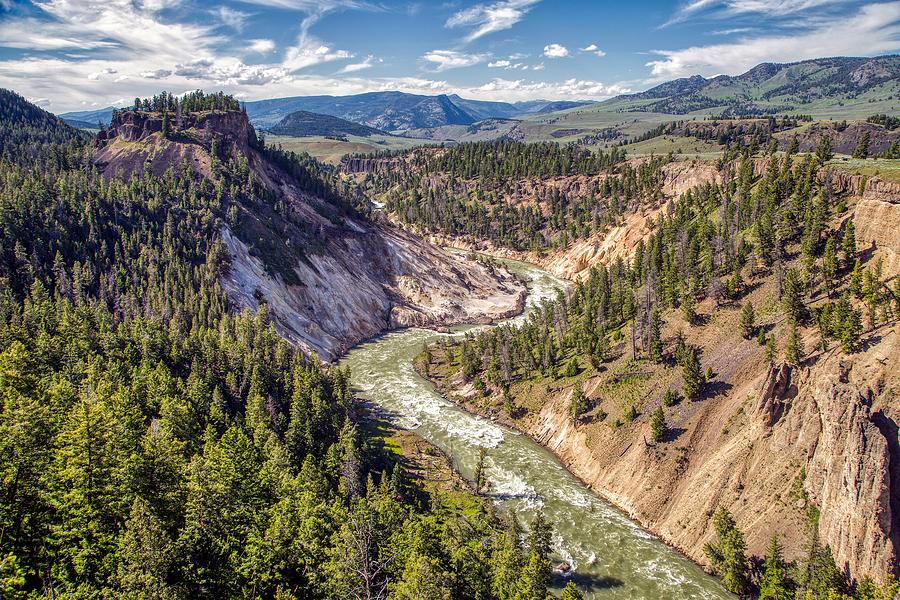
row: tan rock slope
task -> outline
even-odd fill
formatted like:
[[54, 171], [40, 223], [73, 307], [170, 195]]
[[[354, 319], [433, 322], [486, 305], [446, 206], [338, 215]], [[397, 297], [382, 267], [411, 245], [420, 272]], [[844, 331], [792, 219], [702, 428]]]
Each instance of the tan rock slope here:
[[[649, 374], [630, 394], [642, 398], [637, 426], [611, 427], [609, 423], [622, 413], [624, 405], [604, 387], [609, 374], [628, 370], [629, 350], [603, 373], [581, 383], [584, 393], [599, 404], [583, 423], [574, 424], [569, 413], [572, 388], [544, 382], [533, 385], [517, 400], [537, 410], [512, 423], [555, 452], [571, 471], [650, 530], [703, 565], [707, 560], [702, 547], [712, 539], [712, 516], [721, 505], [729, 508], [746, 537], [750, 554], [763, 555], [771, 535], [779, 535], [789, 559], [802, 559], [808, 542], [810, 511], [817, 510], [821, 542], [831, 547], [837, 564], [858, 579], [868, 576], [880, 581], [896, 570], [900, 553], [900, 451], [897, 425], [900, 421], [900, 327], [896, 318], [863, 336], [863, 351], [847, 356], [832, 343], [828, 351], [812, 353], [802, 366], [769, 368], [757, 340], [744, 340], [738, 332], [740, 306], [714, 308], [708, 299], [697, 308], [710, 319], [705, 327], [686, 327], [677, 314], [663, 327], [663, 338], [671, 345], [676, 331], [683, 330], [689, 343], [704, 347], [702, 367], [712, 367], [716, 386], [706, 399], [667, 409], [667, 421], [675, 436], [665, 444], [652, 444], [648, 417], [669, 387], [681, 388], [680, 370], [642, 364]], [[882, 257], [885, 277], [897, 276], [900, 252], [900, 185], [832, 172], [835, 190], [852, 194], [848, 200], [856, 226], [858, 244], [868, 264]], [[592, 264], [630, 255], [652, 213], [632, 215], [623, 226], [590, 243], [577, 244], [543, 263], [576, 275]], [[498, 394], [479, 402], [458, 378], [445, 390], [472, 409], [503, 418]], [[769, 306], [775, 292], [773, 279], [753, 280], [748, 298], [757, 308]], [[760, 311], [758, 318], [783, 342], [788, 328], [777, 309]], [[691, 175], [686, 163], [672, 179], [687, 187], [713, 178], [706, 167]], [[819, 336], [808, 328], [804, 347], [812, 349]], [[591, 419], [602, 410], [610, 416], [604, 421]]]
[[[385, 221], [373, 222], [337, 213], [324, 200], [302, 190], [297, 180], [253, 147], [255, 135], [245, 115], [239, 112], [208, 112], [186, 117], [167, 139], [161, 136], [161, 117], [130, 112], [120, 114], [107, 131], [100, 134], [93, 160], [104, 173], [130, 175], [148, 168], [158, 175], [186, 164], [200, 176], [216, 180], [210, 148], [215, 140], [220, 160], [241, 155], [247, 159], [250, 172], [280, 207], [257, 202], [236, 204], [236, 223], [221, 222], [221, 238], [230, 256], [230, 267], [220, 282], [236, 306], [254, 309], [264, 302], [280, 332], [305, 350], [330, 361], [358, 342], [390, 328], [487, 321], [502, 318], [520, 310], [525, 296], [524, 286], [503, 269], [449, 254], [410, 233], [399, 231]], [[300, 260], [294, 249], [302, 249]]]

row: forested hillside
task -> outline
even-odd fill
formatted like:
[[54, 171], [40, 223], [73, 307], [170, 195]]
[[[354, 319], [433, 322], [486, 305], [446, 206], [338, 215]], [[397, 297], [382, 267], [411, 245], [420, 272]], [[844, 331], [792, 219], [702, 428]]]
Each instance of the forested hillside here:
[[54, 115], [45, 111], [30, 103], [11, 90], [0, 89], [0, 156], [6, 162], [27, 165], [47, 154], [51, 154], [59, 160], [68, 151], [64, 148], [70, 144], [77, 144], [86, 140], [86, 136], [68, 125]]
[[361, 170], [365, 164], [390, 164], [389, 168], [377, 168], [362, 178], [362, 188], [384, 200], [386, 208], [406, 224], [423, 231], [488, 240], [498, 246], [520, 251], [542, 252], [567, 246], [573, 241], [604, 231], [644, 201], [659, 200], [661, 192], [660, 168], [672, 159], [661, 157], [635, 165], [624, 162], [625, 152], [614, 149], [609, 152], [595, 152], [576, 146], [560, 146], [554, 143], [530, 144], [511, 141], [464, 143], [445, 149], [420, 148], [397, 154], [351, 157], [345, 160], [345, 172]]
[[[636, 517], [714, 569], [732, 591], [768, 598], [891, 598], [897, 589], [890, 576], [896, 559], [895, 491], [879, 482], [889, 478], [896, 440], [888, 423], [896, 418], [896, 379], [890, 382], [897, 342], [894, 330], [900, 310], [900, 281], [895, 276], [896, 244], [860, 250], [854, 216], [871, 202], [886, 218], [897, 205], [890, 192], [866, 202], [836, 184], [835, 174], [821, 168], [828, 155], [778, 153], [776, 144], [756, 160], [751, 146], [733, 148], [737, 162], [720, 161], [722, 185], [715, 178], [672, 199], [649, 220], [650, 235], [638, 242], [631, 260], [620, 258], [585, 270], [570, 292], [545, 306], [520, 328], [500, 328], [425, 350], [418, 367], [448, 395], [476, 411], [521, 428], [557, 451], [569, 467]], [[422, 205], [437, 213], [453, 210], [453, 200], [394, 203], [404, 221]], [[854, 469], [857, 478], [848, 501], [829, 482], [843, 469]], [[810, 419], [828, 419], [832, 411], [846, 411], [836, 431], [810, 431]], [[587, 205], [600, 211], [622, 193], [612, 188], [597, 194], [596, 182]], [[444, 172], [477, 176], [473, 197], [490, 184], [486, 173], [443, 164]], [[453, 220], [437, 220], [427, 225], [452, 234], [460, 232]], [[852, 518], [868, 527], [847, 536], [841, 532]], [[514, 162], [489, 163], [491, 172], [515, 171]], [[552, 221], [557, 211], [551, 202], [542, 213]], [[472, 229], [468, 234], [490, 236], [490, 229]], [[750, 558], [747, 539], [759, 556]], [[880, 589], [867, 578], [886, 583]], [[500, 199], [491, 208], [502, 211]]]
[[[222, 155], [212, 177], [177, 162], [158, 175], [149, 167], [127, 174], [102, 174], [88, 159], [96, 149], [65, 129], [43, 131], [39, 109], [28, 107], [0, 130], [4, 154], [0, 162], [0, 550], [0, 594], [4, 598], [49, 597], [206, 598], [324, 598], [375, 597], [544, 598], [549, 580], [549, 526], [539, 519], [523, 542], [515, 523], [502, 524], [478, 503], [468, 500], [464, 511], [443, 507], [447, 500], [424, 493], [370, 429], [349, 391], [348, 373], [308, 357], [278, 335], [264, 304], [255, 312], [238, 312], [219, 281], [230, 260], [219, 229], [237, 201], [259, 207], [279, 201], [258, 191], [239, 154]], [[178, 102], [165, 95], [140, 103], [142, 111], [163, 112], [162, 129], [152, 138], [161, 146], [182, 120], [230, 107], [233, 98], [196, 94]], [[308, 176], [293, 181], [310, 191], [324, 185], [315, 172], [281, 153], [285, 169]], [[8, 158], [32, 154], [31, 162]]]

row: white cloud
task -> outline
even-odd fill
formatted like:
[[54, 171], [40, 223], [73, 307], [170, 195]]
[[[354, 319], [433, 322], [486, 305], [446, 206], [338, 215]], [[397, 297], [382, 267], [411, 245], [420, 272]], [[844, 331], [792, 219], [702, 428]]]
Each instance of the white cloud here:
[[21, 19], [13, 19], [0, 23], [0, 47], [36, 50], [56, 50], [68, 48], [76, 48], [84, 50], [103, 48], [115, 48], [120, 45], [115, 41], [93, 36], [89, 36], [66, 24], [40, 21], [32, 18]]
[[532, 70], [537, 71], [544, 70], [545, 67], [543, 63], [539, 63], [534, 65], [531, 67]]
[[140, 76], [146, 79], [162, 79], [168, 77], [172, 74], [172, 71], [163, 69], [156, 69], [158, 70], [145, 71], [140, 73]]
[[[253, 0], [307, 11], [295, 44], [278, 56], [272, 52], [263, 64], [247, 64], [240, 58], [247, 52], [266, 49], [269, 45], [256, 39], [237, 39], [227, 35], [216, 12], [197, 13], [197, 21], [188, 22], [172, 20], [182, 13], [168, 10], [174, 3], [166, 0], [113, 0], [91, 3], [80, 0], [40, 0], [45, 17], [40, 20], [5, 14], [0, 19], [0, 46], [34, 50], [61, 50], [68, 53], [20, 53], [0, 61], [0, 87], [12, 88], [25, 96], [48, 102], [59, 112], [128, 103], [135, 96], [149, 96], [163, 89], [179, 94], [201, 87], [229, 92], [248, 100], [285, 96], [315, 94], [339, 95], [391, 90], [422, 94], [456, 93], [478, 99], [521, 100], [539, 97], [558, 99], [578, 97], [599, 98], [609, 94], [613, 87], [585, 83], [525, 81], [511, 84], [451, 84], [438, 78], [398, 77], [362, 77], [360, 72], [381, 60], [366, 55], [337, 70], [342, 75], [316, 75], [302, 69], [314, 65], [353, 58], [351, 53], [312, 36], [309, 29], [326, 10], [351, 7], [351, 2], [299, 2], [295, 0]], [[490, 61], [491, 55], [436, 49], [425, 62], [438, 70]], [[524, 54], [495, 58], [509, 61], [509, 73], [528, 73], [542, 65], [524, 64]]]
[[523, 53], [514, 53], [509, 55], [509, 59], [512, 60], [520, 60], [526, 58], [530, 55]]
[[543, 98], [550, 99], [601, 99], [629, 92], [629, 89], [620, 85], [605, 85], [599, 82], [587, 80], [570, 79], [563, 82], [541, 82], [495, 78], [490, 82], [477, 87], [470, 90], [472, 97], [477, 96], [479, 92], [485, 92], [511, 99]]
[[490, 62], [486, 65], [490, 68], [503, 68], [510, 67], [512, 63], [508, 60], [499, 60]]
[[421, 57], [426, 61], [435, 65], [435, 70], [439, 72], [449, 69], [473, 66], [485, 60], [486, 56], [482, 54], [468, 54], [453, 50], [432, 50]]
[[368, 2], [356, 0], [242, 0], [246, 3], [310, 13], [320, 12], [322, 13], [340, 9], [360, 9], [371, 10], [377, 8]]
[[553, 44], [546, 45], [543, 50], [543, 56], [550, 58], [559, 58], [568, 57], [570, 54], [569, 50], [566, 47], [556, 43], [551, 43]]
[[748, 38], [732, 43], [698, 46], [677, 50], [655, 50], [663, 59], [648, 62], [652, 75], [658, 79], [668, 79], [693, 75], [739, 74], [762, 62], [789, 62], [826, 56], [850, 55], [854, 56], [879, 54], [900, 48], [900, 2], [864, 5], [856, 15], [820, 20], [815, 28], [791, 35]]
[[685, 21], [695, 15], [701, 13], [708, 14], [713, 17], [724, 18], [732, 17], [736, 15], [752, 13], [773, 17], [782, 17], [829, 5], [835, 5], [840, 4], [842, 0], [692, 0], [682, 6], [662, 27]]
[[[88, 80], [95, 81], [100, 80], [102, 75], [114, 74], [118, 73], [116, 69], [111, 67], [106, 67], [101, 70], [102, 71], [90, 73], [88, 76]], [[121, 79], [120, 77], [116, 80]]]
[[288, 48], [282, 63], [283, 67], [289, 71], [298, 71], [322, 63], [345, 59], [352, 58], [352, 54], [344, 50], [332, 50], [329, 46], [317, 43], [311, 39], [306, 41], [302, 41], [296, 46]]
[[360, 62], [347, 64], [336, 73], [342, 74], [358, 72], [370, 68], [376, 64], [382, 62], [382, 60], [377, 58], [372, 55], [368, 55]]
[[216, 14], [223, 25], [227, 26], [239, 32], [242, 31], [246, 20], [250, 15], [246, 13], [232, 9], [226, 6], [220, 6], [216, 12]]
[[254, 52], [264, 54], [270, 52], [275, 49], [275, 44], [272, 40], [268, 39], [252, 39], [250, 44], [249, 49]]
[[607, 54], [602, 50], [595, 44], [593, 43], [583, 48], [579, 48], [579, 52], [586, 53], [591, 53], [602, 58]]
[[454, 14], [446, 21], [445, 26], [449, 28], [464, 27], [469, 27], [473, 28], [464, 39], [469, 42], [489, 34], [511, 28], [522, 19], [525, 15], [539, 0], [505, 0], [489, 4], [478, 4]]

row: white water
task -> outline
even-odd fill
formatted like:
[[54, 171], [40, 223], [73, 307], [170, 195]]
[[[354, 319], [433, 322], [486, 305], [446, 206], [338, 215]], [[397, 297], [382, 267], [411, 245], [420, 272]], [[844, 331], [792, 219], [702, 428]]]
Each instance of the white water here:
[[[472, 479], [481, 446], [489, 449], [485, 464], [492, 497], [503, 509], [514, 512], [521, 523], [527, 525], [540, 508], [554, 527], [555, 560], [568, 562], [574, 569], [573, 578], [589, 598], [667, 599], [672, 598], [694, 598], [711, 599], [732, 598], [717, 580], [705, 574], [699, 567], [652, 536], [588, 489], [560, 465], [551, 454], [528, 437], [471, 414], [441, 397], [412, 367], [412, 361], [427, 342], [479, 328], [463, 326], [446, 335], [423, 329], [409, 329], [389, 334], [355, 347], [341, 363], [351, 367], [353, 385], [358, 395], [383, 408], [400, 426], [411, 430], [448, 453], [462, 475]], [[525, 313], [506, 322], [520, 324], [530, 310], [557, 294], [566, 284], [536, 267], [512, 261], [502, 261], [528, 282], [530, 292]], [[554, 584], [557, 589], [565, 585], [566, 579], [558, 576]]]

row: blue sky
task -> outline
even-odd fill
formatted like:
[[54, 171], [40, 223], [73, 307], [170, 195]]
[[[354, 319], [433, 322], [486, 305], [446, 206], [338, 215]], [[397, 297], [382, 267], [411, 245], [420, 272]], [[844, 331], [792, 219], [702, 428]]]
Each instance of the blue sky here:
[[664, 80], [691, 75], [738, 74], [763, 61], [783, 62], [823, 56], [883, 54], [900, 51], [900, 1], [870, 2], [827, 0], [641, 0], [606, 1], [516, 0], [427, 2], [362, 0], [253, 0], [214, 2], [195, 0], [0, 0], [0, 86], [15, 90], [52, 111], [59, 112], [128, 103], [136, 95], [149, 95], [163, 89], [176, 93], [198, 88], [226, 90], [248, 100], [295, 95], [345, 94], [392, 89], [424, 94], [457, 93], [469, 98], [510, 101], [530, 99], [600, 99], [628, 91], [639, 91]]

